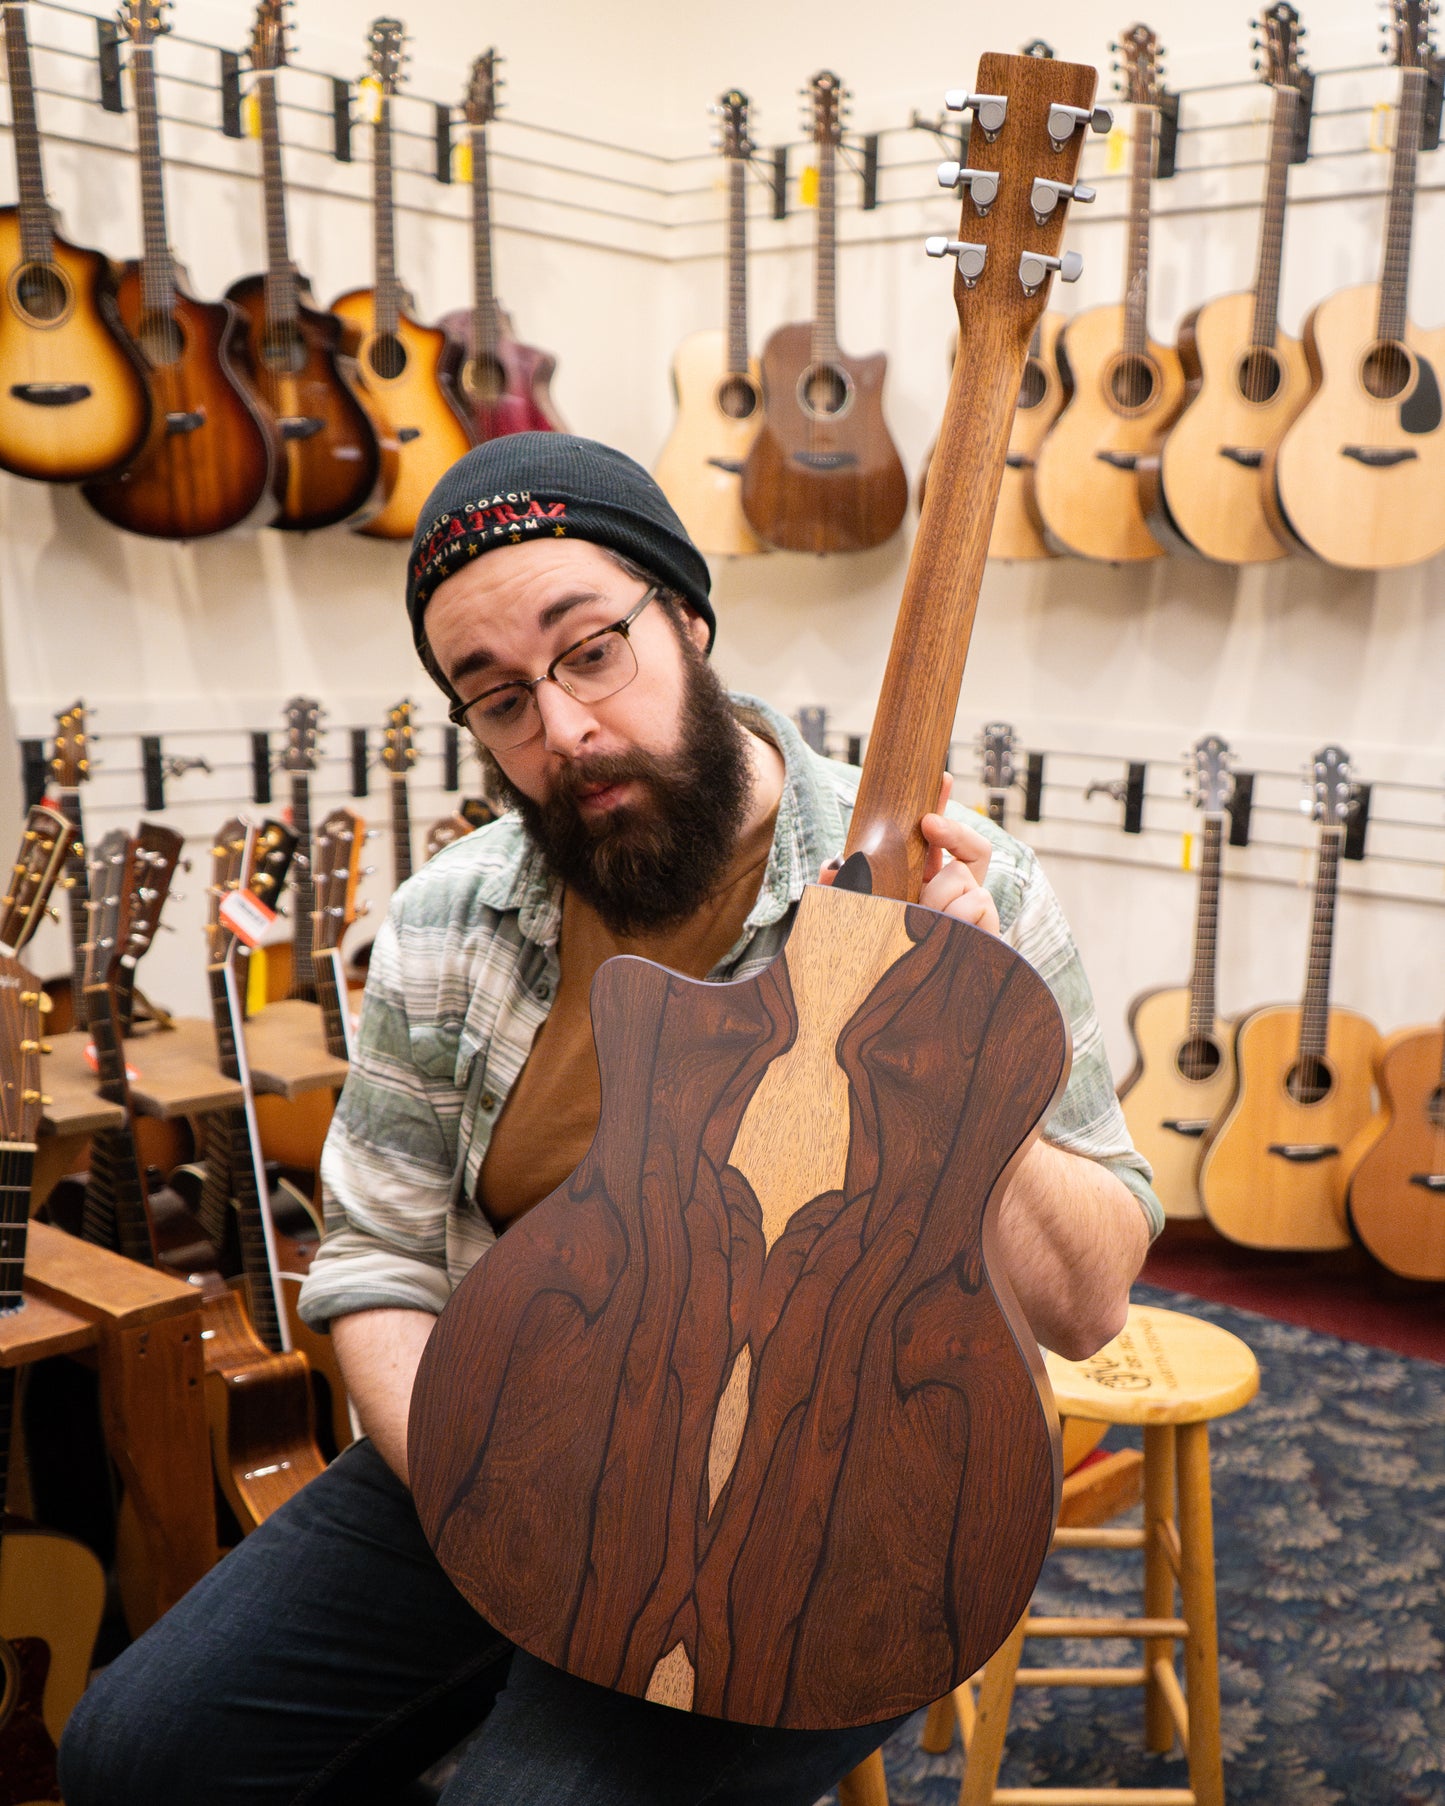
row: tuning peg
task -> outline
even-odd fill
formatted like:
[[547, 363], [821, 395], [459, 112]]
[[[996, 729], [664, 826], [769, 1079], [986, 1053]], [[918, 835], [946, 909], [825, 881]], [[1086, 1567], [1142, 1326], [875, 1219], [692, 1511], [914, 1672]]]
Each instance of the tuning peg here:
[[967, 186], [976, 210], [981, 214], [986, 212], [997, 197], [1000, 179], [998, 173], [967, 168], [957, 160], [940, 162], [937, 173], [940, 187], [951, 189], [963, 184]]
[[1063, 200], [1072, 200], [1082, 203], [1092, 203], [1096, 198], [1096, 190], [1079, 182], [1072, 186], [1045, 178], [1036, 178], [1031, 189], [1031, 206], [1037, 220], [1041, 225]]
[[1008, 101], [1006, 96], [977, 94], [964, 90], [949, 90], [944, 97], [944, 104], [947, 110], [953, 112], [972, 110], [976, 121], [987, 140], [992, 141], [1003, 127], [1007, 114]]
[[938, 258], [951, 254], [956, 256], [958, 272], [967, 286], [973, 286], [981, 275], [986, 263], [987, 247], [983, 245], [951, 240], [943, 236], [930, 236], [925, 241], [925, 251], [928, 256]]
[[1071, 283], [1078, 280], [1083, 268], [1083, 259], [1077, 251], [1070, 250], [1063, 253], [1062, 257], [1048, 257], [1035, 252], [1025, 252], [1021, 254], [1018, 275], [1026, 294], [1033, 294], [1043, 282], [1050, 271], [1056, 271], [1062, 281]]
[[1106, 134], [1112, 129], [1114, 118], [1112, 109], [1104, 105], [1096, 105], [1092, 110], [1059, 103], [1050, 106], [1047, 121], [1048, 134], [1055, 150], [1061, 149], [1081, 126], [1087, 125], [1097, 134]]

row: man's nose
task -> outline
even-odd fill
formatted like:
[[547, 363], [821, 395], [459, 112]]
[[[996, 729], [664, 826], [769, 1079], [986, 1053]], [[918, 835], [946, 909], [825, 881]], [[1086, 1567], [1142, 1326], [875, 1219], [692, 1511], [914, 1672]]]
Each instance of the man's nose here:
[[535, 701], [542, 724], [544, 744], [548, 752], [571, 758], [585, 746], [597, 730], [597, 723], [591, 705], [581, 702], [554, 681], [548, 680], [538, 685], [534, 693]]

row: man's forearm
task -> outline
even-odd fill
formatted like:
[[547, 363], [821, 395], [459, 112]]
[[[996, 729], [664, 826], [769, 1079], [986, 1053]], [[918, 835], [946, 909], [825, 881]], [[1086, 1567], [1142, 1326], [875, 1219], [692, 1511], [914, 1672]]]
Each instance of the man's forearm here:
[[372, 1309], [334, 1318], [330, 1326], [335, 1352], [354, 1409], [364, 1431], [398, 1477], [407, 1484], [407, 1430], [410, 1401], [420, 1357], [437, 1319], [432, 1313], [405, 1309]]
[[998, 1212], [998, 1243], [1007, 1275], [1038, 1341], [1068, 1359], [1083, 1359], [1109, 1340], [1124, 1324], [1130, 1286], [1148, 1250], [1148, 1230], [1137, 1200], [1118, 1177], [1099, 1163], [1037, 1140], [1017, 1170]]

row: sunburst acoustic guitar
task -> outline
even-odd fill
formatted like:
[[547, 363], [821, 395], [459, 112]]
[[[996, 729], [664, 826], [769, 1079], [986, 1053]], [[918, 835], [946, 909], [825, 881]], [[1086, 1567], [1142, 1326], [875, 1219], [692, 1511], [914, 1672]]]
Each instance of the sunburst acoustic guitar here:
[[1388, 0], [1387, 11], [1400, 79], [1381, 282], [1339, 292], [1315, 308], [1304, 323], [1304, 343], [1315, 385], [1314, 392], [1265, 465], [1266, 500], [1276, 510], [1279, 526], [1315, 556], [1348, 569], [1385, 569], [1419, 563], [1445, 549], [1445, 412], [1441, 405], [1445, 375], [1445, 328], [1424, 333], [1406, 318], [1417, 172], [1427, 92], [1439, 60], [1431, 44], [1431, 0]]
[[1298, 132], [1303, 87], [1310, 79], [1299, 61], [1299, 15], [1287, 0], [1277, 0], [1262, 13], [1262, 75], [1272, 92], [1268, 171], [1254, 288], [1210, 302], [1181, 323], [1178, 346], [1188, 386], [1185, 407], [1157, 457], [1140, 461], [1141, 490], [1151, 528], [1167, 543], [1172, 533], [1204, 557], [1230, 564], [1268, 562], [1284, 557], [1291, 546], [1272, 527], [1261, 472], [1267, 452], [1279, 441], [1308, 399], [1312, 385], [1303, 346], [1278, 328], [1278, 305], [1288, 173]]
[[1161, 557], [1163, 549], [1146, 525], [1136, 471], [1140, 459], [1156, 450], [1184, 400], [1184, 378], [1177, 351], [1148, 337], [1148, 281], [1150, 250], [1150, 193], [1155, 165], [1161, 74], [1155, 33], [1142, 24], [1131, 27], [1121, 41], [1123, 98], [1132, 105], [1133, 122], [1123, 303], [1075, 314], [1065, 326], [1060, 344], [1074, 383], [1072, 393], [1036, 456], [1033, 495], [1047, 538], [1056, 549], [1107, 562], [1136, 562]]
[[18, 181], [18, 204], [0, 211], [0, 467], [22, 476], [54, 482], [79, 482], [116, 472], [140, 451], [149, 428], [151, 404], [140, 355], [120, 323], [109, 261], [102, 253], [72, 245], [58, 233], [45, 190], [24, 0], [3, 0], [3, 22]]

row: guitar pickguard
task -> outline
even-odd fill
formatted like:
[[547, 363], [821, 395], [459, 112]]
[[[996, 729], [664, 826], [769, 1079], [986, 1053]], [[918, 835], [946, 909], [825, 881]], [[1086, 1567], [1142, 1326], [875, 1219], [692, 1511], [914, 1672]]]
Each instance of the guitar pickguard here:
[[1442, 400], [1438, 380], [1432, 366], [1424, 357], [1416, 355], [1417, 376], [1415, 384], [1400, 409], [1399, 419], [1402, 430], [1413, 435], [1432, 432], [1439, 428], [1442, 418]]

